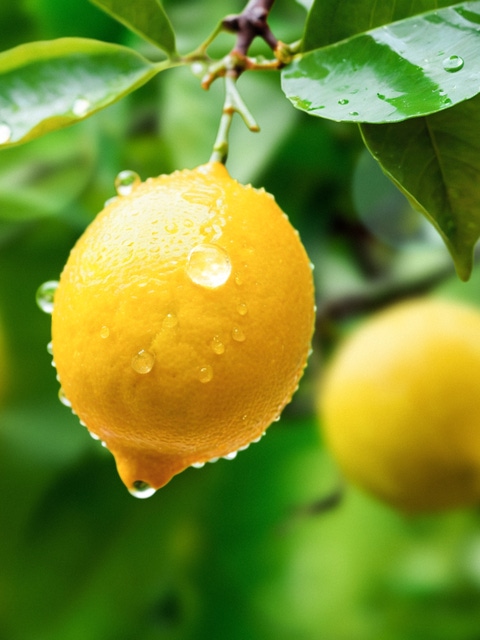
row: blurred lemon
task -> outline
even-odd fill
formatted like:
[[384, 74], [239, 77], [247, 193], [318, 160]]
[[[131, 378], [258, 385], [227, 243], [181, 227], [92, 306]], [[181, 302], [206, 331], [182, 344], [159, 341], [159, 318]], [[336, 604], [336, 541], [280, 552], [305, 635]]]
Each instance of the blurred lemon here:
[[91, 224], [72, 251], [55, 292], [52, 321], [53, 354], [61, 384], [61, 394], [93, 435], [102, 440], [114, 455], [121, 478], [134, 495], [145, 497], [187, 467], [220, 457], [234, 457], [235, 452], [260, 437], [292, 397], [307, 361], [314, 321], [314, 307], [311, 265], [297, 234], [270, 194], [233, 181], [222, 164], [210, 163], [191, 170], [180, 171], [141, 182], [135, 174], [123, 171], [117, 182], [118, 195]]
[[477, 310], [451, 302], [434, 299], [420, 299], [398, 304], [370, 318], [344, 342], [334, 357], [324, 376], [319, 397], [319, 411], [327, 441], [346, 477], [392, 505], [410, 513], [458, 507], [480, 502], [480, 314]]

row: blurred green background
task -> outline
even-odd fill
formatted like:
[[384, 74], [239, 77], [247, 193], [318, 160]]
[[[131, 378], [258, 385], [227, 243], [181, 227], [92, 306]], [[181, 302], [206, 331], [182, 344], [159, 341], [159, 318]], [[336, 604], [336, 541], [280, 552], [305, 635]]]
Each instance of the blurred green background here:
[[[57, 279], [74, 241], [114, 192], [114, 175], [127, 167], [146, 177], [208, 161], [224, 97], [220, 81], [205, 93], [189, 69], [168, 70], [128, 98], [76, 126], [0, 153], [0, 318], [4, 328], [7, 387], [0, 412], [0, 640], [135, 640], [224, 638], [231, 640], [474, 640], [480, 639], [480, 519], [478, 508], [410, 520], [348, 486], [338, 507], [322, 513], [320, 501], [338, 488], [339, 475], [324, 445], [314, 412], [316, 386], [322, 367], [338, 340], [358, 319], [401, 296], [420, 292], [447, 295], [480, 305], [478, 269], [469, 284], [460, 283], [435, 232], [406, 203], [365, 152], [356, 127], [321, 121], [294, 110], [280, 92], [278, 73], [251, 74], [240, 79], [239, 88], [263, 131], [250, 135], [239, 120], [234, 123], [228, 167], [234, 177], [271, 191], [301, 233], [315, 267], [318, 302], [318, 323], [311, 363], [293, 402], [263, 440], [230, 462], [222, 460], [201, 470], [189, 469], [147, 501], [135, 500], [118, 480], [112, 456], [91, 439], [58, 399], [58, 386], [46, 347], [50, 339], [50, 319], [35, 306], [35, 291], [44, 280]], [[131, 45], [151, 57], [158, 53], [84, 0], [23, 0], [0, 3], [0, 49], [34, 40], [70, 36], [91, 37]], [[224, 15], [242, 10], [242, 1], [170, 0], [164, 3], [177, 31], [180, 51], [187, 52], [199, 44]], [[287, 42], [300, 38], [305, 12], [301, 2], [277, 0], [269, 22], [278, 37]], [[212, 48], [213, 55], [225, 55], [234, 41], [224, 34]]]

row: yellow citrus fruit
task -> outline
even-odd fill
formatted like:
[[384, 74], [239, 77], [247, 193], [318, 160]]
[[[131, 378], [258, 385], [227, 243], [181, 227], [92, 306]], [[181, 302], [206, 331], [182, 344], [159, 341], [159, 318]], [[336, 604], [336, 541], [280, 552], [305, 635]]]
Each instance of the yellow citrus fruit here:
[[399, 509], [409, 512], [419, 512], [459, 507], [480, 503], [480, 313], [475, 309], [452, 302], [435, 299], [421, 299], [400, 303], [370, 318], [347, 339], [333, 358], [322, 381], [319, 397], [319, 411], [327, 441], [346, 477]]
[[235, 452], [260, 437], [291, 399], [306, 364], [314, 322], [313, 282], [310, 262], [297, 234], [270, 194], [235, 182], [221, 163], [210, 163], [191, 170], [180, 171], [142, 182], [124, 174], [117, 185], [120, 195], [99, 214], [73, 248], [55, 293], [52, 326], [53, 353], [63, 394], [91, 433], [102, 439], [115, 457], [120, 478], [135, 495], [149, 495], [186, 467], [224, 456], [233, 457]]

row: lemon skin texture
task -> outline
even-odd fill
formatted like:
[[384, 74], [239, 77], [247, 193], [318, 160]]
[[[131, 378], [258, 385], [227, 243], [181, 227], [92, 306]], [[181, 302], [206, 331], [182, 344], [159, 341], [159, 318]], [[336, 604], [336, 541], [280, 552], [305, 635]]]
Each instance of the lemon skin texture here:
[[157, 489], [186, 467], [230, 454], [258, 439], [292, 398], [304, 369], [310, 348], [314, 319], [313, 281], [310, 262], [295, 230], [269, 193], [233, 181], [222, 164], [213, 163], [148, 180], [136, 186], [129, 195], [118, 197], [97, 216], [74, 247], [65, 266], [55, 298], [52, 320], [53, 352], [62, 389], [80, 419], [113, 452], [121, 478], [129, 489], [142, 483]]
[[480, 313], [475, 309], [440, 299], [421, 299], [400, 303], [370, 318], [347, 339], [333, 358], [324, 375], [319, 394], [318, 408], [326, 439], [345, 476], [357, 485], [404, 512], [417, 513], [474, 505], [480, 503]]

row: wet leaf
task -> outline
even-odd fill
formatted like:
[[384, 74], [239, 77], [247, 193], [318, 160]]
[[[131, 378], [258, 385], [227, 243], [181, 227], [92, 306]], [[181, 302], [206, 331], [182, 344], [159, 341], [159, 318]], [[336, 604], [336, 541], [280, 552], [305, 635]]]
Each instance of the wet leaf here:
[[464, 280], [469, 279], [473, 260], [473, 249], [480, 235], [480, 96], [452, 108], [426, 117], [412, 119], [404, 122], [380, 125], [363, 124], [361, 130], [366, 144], [385, 172], [407, 197], [414, 208], [422, 212], [439, 231], [453, 257], [458, 274]]
[[170, 63], [153, 64], [132, 50], [122, 46], [82, 38], [62, 38], [57, 40], [36, 42], [19, 46], [0, 54], [0, 146], [4, 147], [31, 139], [74, 123], [117, 101], [146, 82]]
[[303, 51], [308, 51], [328, 45], [378, 27], [416, 15], [457, 4], [456, 0], [417, 0], [413, 2], [409, 0], [385, 0], [373, 3], [369, 0], [343, 0], [339, 2], [335, 0], [316, 0], [311, 7], [306, 24], [302, 44]]
[[165, 51], [167, 55], [172, 56], [176, 54], [175, 35], [171, 24], [159, 0], [90, 0], [95, 4], [127, 27]]
[[399, 121], [440, 111], [475, 96], [480, 90], [480, 2], [476, 1], [417, 16], [364, 33], [338, 43], [300, 55], [282, 73], [283, 90], [294, 106], [310, 114], [338, 121], [381, 123]]

